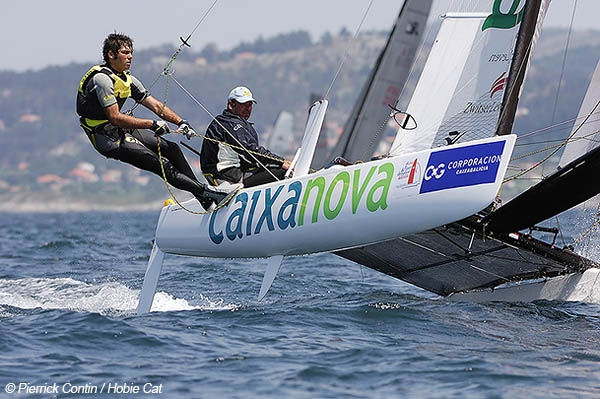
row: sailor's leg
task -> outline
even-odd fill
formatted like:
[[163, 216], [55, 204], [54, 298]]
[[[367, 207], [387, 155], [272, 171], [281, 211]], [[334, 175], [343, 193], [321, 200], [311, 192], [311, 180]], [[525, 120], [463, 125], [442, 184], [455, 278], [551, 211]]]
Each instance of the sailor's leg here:
[[[159, 140], [160, 146], [161, 156], [169, 160], [175, 169], [192, 179], [197, 181], [197, 179], [186, 159], [179, 145], [173, 142], [166, 140], [161, 137]], [[146, 130], [135, 130], [130, 134], [140, 141], [145, 147], [158, 154], [158, 150], [156, 136], [152, 133]]]
[[280, 167], [268, 166], [270, 173], [260, 167], [256, 172], [249, 176], [243, 178], [243, 182], [245, 187], [252, 187], [263, 184], [275, 181], [271, 173], [277, 177], [277, 179], [282, 180], [285, 176], [286, 170]]
[[162, 162], [166, 177], [168, 182], [177, 188], [191, 193], [198, 198], [202, 197], [205, 190], [205, 186], [193, 177], [190, 177], [174, 167], [170, 161], [164, 157], [159, 157], [152, 149], [148, 148], [139, 140], [131, 135], [127, 134], [121, 143], [119, 148], [118, 159], [140, 168], [154, 173], [163, 178], [160, 161]]
[[164, 259], [164, 252], [160, 250], [158, 246], [154, 243], [146, 271], [142, 288], [140, 294], [137, 310], [137, 314], [142, 314], [147, 313], [150, 311], [156, 290]]

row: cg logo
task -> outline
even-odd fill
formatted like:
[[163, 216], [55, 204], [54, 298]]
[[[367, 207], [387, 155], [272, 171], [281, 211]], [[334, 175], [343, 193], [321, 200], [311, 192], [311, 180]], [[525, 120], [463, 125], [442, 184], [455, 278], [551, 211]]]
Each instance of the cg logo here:
[[427, 182], [428, 181], [434, 177], [437, 179], [439, 179], [444, 175], [445, 171], [445, 165], [446, 164], [442, 163], [436, 167], [432, 165], [428, 166], [426, 170], [425, 171], [424, 178]]

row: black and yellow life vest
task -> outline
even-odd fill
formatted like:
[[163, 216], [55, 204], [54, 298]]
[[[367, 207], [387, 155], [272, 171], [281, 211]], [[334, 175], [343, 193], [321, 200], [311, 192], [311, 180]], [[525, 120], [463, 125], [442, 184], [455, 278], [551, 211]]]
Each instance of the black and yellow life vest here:
[[120, 111], [127, 98], [131, 96], [131, 90], [132, 78], [128, 71], [124, 72], [122, 76], [118, 75], [105, 65], [96, 65], [91, 68], [82, 78], [79, 85], [77, 100], [77, 112], [80, 117], [82, 126], [91, 130], [95, 127], [108, 122], [103, 106], [99, 102], [95, 94], [89, 96], [85, 94], [85, 88], [90, 79], [98, 73], [103, 73], [110, 77], [114, 86], [114, 94]]

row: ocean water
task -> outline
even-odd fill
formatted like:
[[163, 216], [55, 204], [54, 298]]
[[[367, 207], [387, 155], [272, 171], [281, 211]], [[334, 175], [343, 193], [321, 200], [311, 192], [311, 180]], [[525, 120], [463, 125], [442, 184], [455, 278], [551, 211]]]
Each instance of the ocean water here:
[[261, 302], [256, 301], [265, 265], [261, 260], [219, 260], [166, 255], [152, 313], [141, 316], [134, 314], [159, 213], [88, 213], [68, 214], [0, 214], [0, 398], [426, 398], [600, 398], [600, 307], [598, 303], [555, 302], [470, 304], [452, 302], [327, 253], [287, 259], [266, 298]]

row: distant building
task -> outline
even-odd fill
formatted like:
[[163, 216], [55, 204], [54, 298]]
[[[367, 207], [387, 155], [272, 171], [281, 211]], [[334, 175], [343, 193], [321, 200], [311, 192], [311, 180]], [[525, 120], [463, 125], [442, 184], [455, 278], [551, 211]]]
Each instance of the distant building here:
[[63, 183], [65, 183], [69, 181], [68, 179], [65, 179], [57, 175], [53, 174], [45, 174], [40, 176], [36, 179], [37, 183], [42, 184]]
[[247, 60], [256, 58], [256, 54], [252, 52], [240, 52], [235, 55], [235, 59], [240, 60]]
[[144, 176], [140, 176], [136, 177], [134, 181], [139, 185], [141, 186], [145, 186], [149, 183], [150, 179], [150, 177], [148, 176], [142, 175]]
[[39, 115], [30, 113], [26, 113], [28, 114], [22, 114], [19, 119], [20, 122], [25, 123], [36, 123], [41, 121], [41, 117]]
[[88, 183], [94, 183], [99, 181], [99, 177], [94, 173], [95, 167], [91, 163], [87, 162], [80, 162], [77, 167], [71, 170], [68, 175], [72, 177], [78, 181], [82, 181]]
[[84, 170], [90, 173], [94, 173], [95, 169], [95, 166], [92, 164], [88, 162], [81, 162], [77, 164], [77, 168]]
[[121, 181], [122, 177], [122, 172], [119, 170], [113, 169], [108, 171], [102, 175], [102, 180], [103, 182], [112, 183], [117, 183]]
[[208, 63], [206, 59], [207, 58], [202, 57], [198, 57], [194, 60], [194, 64], [197, 66], [206, 66]]

